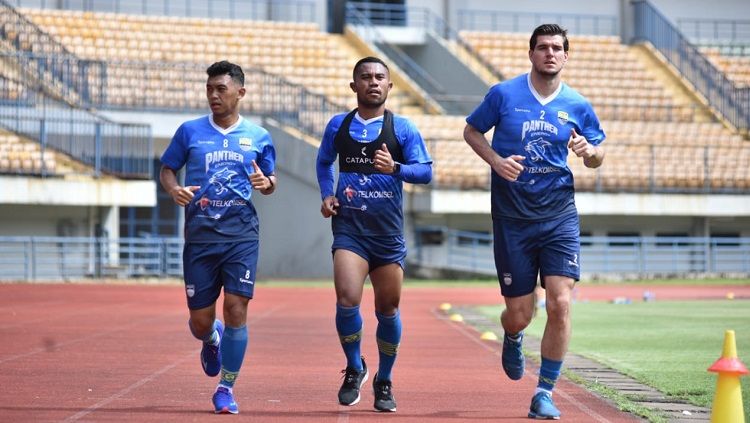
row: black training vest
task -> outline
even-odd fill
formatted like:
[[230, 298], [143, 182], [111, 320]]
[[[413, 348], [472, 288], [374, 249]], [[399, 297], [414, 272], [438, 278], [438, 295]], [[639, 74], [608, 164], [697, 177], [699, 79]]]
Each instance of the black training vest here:
[[334, 145], [339, 157], [339, 172], [372, 174], [375, 173], [382, 173], [374, 168], [374, 156], [376, 151], [385, 143], [394, 161], [403, 163], [403, 153], [395, 135], [392, 113], [387, 110], [384, 113], [382, 129], [379, 135], [375, 140], [365, 143], [354, 140], [350, 135], [349, 128], [357, 109], [353, 109], [344, 119], [334, 139]]

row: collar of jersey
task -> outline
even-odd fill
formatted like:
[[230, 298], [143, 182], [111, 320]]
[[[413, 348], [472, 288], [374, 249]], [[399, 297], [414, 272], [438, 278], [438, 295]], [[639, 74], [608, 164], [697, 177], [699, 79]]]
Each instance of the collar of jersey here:
[[223, 135], [225, 135], [231, 132], [239, 126], [243, 121], [243, 117], [239, 115], [237, 122], [226, 129], [222, 128], [215, 123], [211, 114], [208, 115], [210, 125], [219, 132]]
[[536, 91], [530, 79], [530, 73], [527, 73], [527, 83], [530, 90], [532, 94], [542, 106], [545, 106], [556, 98], [562, 89], [563, 84], [561, 81], [557, 88], [553, 93], [546, 97], [544, 97]]
[[356, 112], [354, 118], [355, 118], [364, 125], [368, 125], [379, 120], [383, 120], [384, 119], [384, 115], [379, 116], [366, 120], [360, 116], [358, 112]]

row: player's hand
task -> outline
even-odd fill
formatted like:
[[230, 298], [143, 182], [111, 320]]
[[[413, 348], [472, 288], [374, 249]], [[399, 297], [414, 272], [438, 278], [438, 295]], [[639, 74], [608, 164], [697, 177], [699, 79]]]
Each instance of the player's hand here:
[[324, 218], [328, 218], [332, 216], [337, 215], [337, 210], [339, 206], [338, 199], [334, 196], [329, 196], [324, 198], [321, 207], [321, 213]]
[[516, 181], [525, 168], [521, 163], [525, 158], [525, 156], [517, 155], [512, 155], [505, 158], [499, 158], [493, 166], [493, 170], [500, 176], [505, 179], [512, 182]]
[[581, 135], [577, 134], [575, 128], [571, 129], [571, 133], [568, 144], [568, 148], [579, 157], [582, 157], [583, 159], [587, 159], [595, 155], [595, 147], [589, 143], [585, 137]]
[[380, 149], [376, 150], [374, 158], [375, 163], [374, 164], [375, 169], [381, 172], [386, 174], [390, 174], [394, 173], [395, 162], [392, 157], [385, 143], [383, 143]]
[[190, 203], [190, 202], [194, 197], [194, 193], [200, 189], [200, 186], [186, 186], [188, 187], [175, 186], [169, 193], [175, 203], [183, 207]]
[[262, 191], [269, 189], [272, 185], [270, 179], [264, 175], [262, 171], [253, 159], [252, 164], [254, 171], [249, 178], [253, 188], [257, 190]]

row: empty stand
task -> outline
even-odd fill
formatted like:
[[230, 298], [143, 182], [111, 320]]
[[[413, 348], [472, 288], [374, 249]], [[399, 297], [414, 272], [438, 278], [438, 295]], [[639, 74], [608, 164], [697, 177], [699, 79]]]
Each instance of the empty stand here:
[[[690, 105], [679, 103], [648, 70], [617, 36], [569, 36], [570, 44], [569, 61], [562, 72], [564, 81], [589, 99], [596, 108], [601, 119], [610, 120], [653, 121], [693, 121], [693, 112]], [[460, 36], [471, 45], [489, 62], [507, 78], [528, 72], [530, 68], [530, 64], [527, 53], [529, 49], [529, 34], [470, 31], [462, 31]]]
[[[307, 23], [151, 16], [29, 8], [20, 10], [34, 22], [83, 59], [109, 60], [108, 101], [113, 106], [136, 106], [133, 93], [138, 90], [149, 89], [147, 104], [168, 108], [174, 107], [176, 92], [197, 91], [196, 95], [189, 94], [189, 105], [193, 108], [203, 108], [205, 101], [199, 87], [169, 86], [182, 81], [204, 80], [206, 65], [216, 61], [228, 59], [245, 67], [254, 67], [279, 75], [313, 92], [325, 95], [332, 102], [350, 107], [356, 106], [356, 100], [349, 88], [352, 67], [360, 55], [340, 36], [320, 31], [316, 24]], [[191, 74], [170, 78], [143, 74], [144, 64], [137, 67], [135, 63], [150, 62], [195, 64], [191, 67], [182, 67]], [[410, 101], [402, 90], [394, 90], [389, 106], [396, 110]]]
[[[355, 107], [356, 100], [349, 87], [352, 65], [360, 55], [343, 37], [322, 32], [315, 24], [148, 16], [52, 10], [22, 9], [23, 13], [82, 58], [109, 61], [106, 90], [110, 105], [121, 107], [155, 106], [171, 109], [186, 106], [196, 109], [205, 108], [204, 92], [194, 82], [205, 79], [205, 65], [217, 60], [228, 59], [247, 67], [255, 67], [284, 78], [345, 107]], [[569, 161], [578, 190], [634, 191], [664, 190], [669, 191], [733, 190], [750, 188], [750, 148], [741, 136], [718, 123], [697, 121], [695, 105], [685, 103], [671, 93], [617, 36], [575, 36], [571, 38], [570, 60], [563, 73], [563, 80], [591, 100], [607, 135], [607, 160], [599, 170], [586, 169], [579, 158], [570, 155]], [[490, 169], [463, 140], [464, 116], [418, 115], [407, 90], [395, 88], [387, 103], [390, 110], [406, 115], [414, 121], [425, 139], [435, 164], [434, 186], [449, 189], [489, 189]], [[528, 34], [485, 32], [461, 32], [461, 37], [507, 78], [529, 71]], [[269, 100], [262, 79], [250, 76], [246, 81], [248, 103], [256, 107]], [[294, 113], [298, 100], [290, 97], [271, 99]], [[11, 157], [0, 154], [0, 168], [11, 161]], [[738, 68], [749, 69], [748, 64], [743, 62]], [[22, 165], [16, 155], [13, 164]]]
[[58, 173], [57, 158], [57, 154], [47, 149], [43, 152], [39, 144], [20, 138], [18, 136], [4, 132], [0, 132], [0, 173], [5, 174], [51, 175]]
[[[724, 54], [727, 53], [734, 53], [734, 50], [718, 47], [703, 47], [699, 49], [716, 67], [726, 74], [728, 78], [734, 82], [739, 87], [750, 87], [750, 56], [741, 54]], [[750, 52], [750, 48], [745, 49], [738, 49], [738, 53]]]

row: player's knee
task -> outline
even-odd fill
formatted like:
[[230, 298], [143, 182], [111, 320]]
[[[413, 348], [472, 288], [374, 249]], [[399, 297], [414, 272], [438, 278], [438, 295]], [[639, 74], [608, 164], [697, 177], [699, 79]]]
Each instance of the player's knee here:
[[209, 317], [191, 317], [189, 322], [190, 328], [192, 333], [196, 338], [201, 339], [212, 331], [214, 327], [214, 319]]
[[548, 320], [563, 320], [568, 318], [570, 311], [570, 297], [563, 295], [555, 297], [548, 296], [546, 300], [546, 309], [548, 317]]
[[224, 316], [227, 326], [234, 327], [240, 327], [245, 325], [247, 316], [247, 302], [241, 300], [237, 301], [233, 301], [226, 297], [224, 304]]
[[391, 316], [396, 314], [398, 310], [398, 300], [394, 303], [390, 302], [388, 303], [384, 303], [380, 304], [376, 303], [375, 310], [376, 308], [376, 312], [384, 316]]
[[511, 310], [507, 309], [503, 312], [502, 317], [503, 326], [507, 332], [516, 333], [522, 331], [529, 325], [533, 317], [533, 309], [517, 308], [518, 309]]

